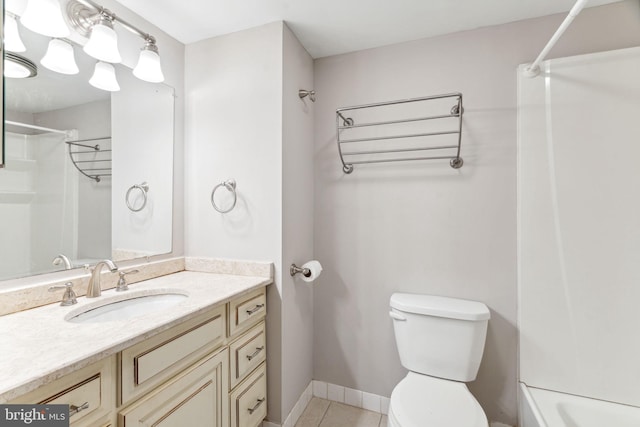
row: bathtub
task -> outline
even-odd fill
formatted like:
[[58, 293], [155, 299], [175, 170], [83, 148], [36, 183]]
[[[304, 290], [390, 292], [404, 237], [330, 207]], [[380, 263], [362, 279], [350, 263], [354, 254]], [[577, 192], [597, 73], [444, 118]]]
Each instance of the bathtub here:
[[530, 387], [520, 382], [520, 417], [521, 427], [640, 427], [640, 408], [572, 395]]

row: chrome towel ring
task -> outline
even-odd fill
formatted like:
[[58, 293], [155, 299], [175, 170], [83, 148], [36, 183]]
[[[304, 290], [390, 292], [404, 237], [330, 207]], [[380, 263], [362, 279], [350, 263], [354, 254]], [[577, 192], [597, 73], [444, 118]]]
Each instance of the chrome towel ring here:
[[[235, 179], [229, 179], [219, 184], [214, 187], [211, 193], [211, 204], [215, 210], [221, 213], [227, 213], [231, 211], [235, 206], [237, 201], [236, 184]], [[233, 201], [230, 207], [226, 209], [222, 209], [215, 204], [214, 198], [215, 192], [221, 187], [223, 187], [233, 194]]]
[[[140, 184], [136, 184], [130, 187], [127, 192], [125, 198], [126, 204], [129, 210], [133, 212], [138, 212], [145, 208], [147, 203], [148, 197], [149, 186], [147, 182], [143, 182]], [[131, 191], [138, 189], [142, 195], [143, 199], [142, 205], [138, 208], [134, 208], [133, 204], [130, 200]]]

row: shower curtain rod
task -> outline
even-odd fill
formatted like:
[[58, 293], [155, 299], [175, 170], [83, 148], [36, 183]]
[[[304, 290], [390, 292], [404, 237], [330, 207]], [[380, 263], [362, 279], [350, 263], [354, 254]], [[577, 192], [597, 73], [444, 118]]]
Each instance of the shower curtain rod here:
[[65, 130], [61, 130], [33, 125], [19, 122], [6, 120], [4, 124], [11, 125], [31, 129], [38, 130], [55, 133], [63, 134], [68, 136], [69, 135], [69, 131]]
[[553, 35], [547, 44], [533, 63], [525, 68], [523, 72], [524, 75], [531, 78], [536, 77], [540, 72], [539, 64], [543, 61], [546, 56], [566, 30], [575, 18], [582, 10], [585, 6], [588, 0], [577, 0], [567, 16], [560, 26]]

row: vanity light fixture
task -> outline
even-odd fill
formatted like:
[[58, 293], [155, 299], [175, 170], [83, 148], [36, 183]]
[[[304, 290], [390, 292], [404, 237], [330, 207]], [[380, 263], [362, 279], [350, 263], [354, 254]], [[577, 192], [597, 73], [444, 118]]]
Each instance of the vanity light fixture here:
[[117, 80], [114, 67], [112, 64], [100, 61], [98, 61], [95, 66], [94, 72], [92, 76], [89, 81], [90, 84], [96, 88], [112, 92], [121, 90]]
[[[92, 0], [68, 0], [67, 9], [68, 20], [72, 28], [82, 36], [89, 37], [89, 41], [84, 48], [85, 52], [91, 56], [104, 62], [117, 63], [121, 62], [121, 58], [117, 50], [117, 36], [114, 28], [116, 24], [143, 39], [145, 43], [142, 49], [136, 66], [133, 73], [139, 79], [155, 83], [165, 81], [161, 68], [156, 39], [152, 36], [115, 15]], [[105, 54], [105, 49], [109, 51], [110, 55]], [[97, 37], [97, 41], [93, 39]]]
[[5, 49], [12, 52], [25, 52], [26, 48], [20, 36], [18, 28], [17, 17], [13, 13], [9, 12], [5, 12], [4, 30], [5, 40], [4, 38]]
[[[12, 39], [20, 41], [17, 22], [21, 23], [27, 28], [37, 33], [52, 37], [45, 55], [40, 62], [45, 68], [64, 74], [75, 74], [79, 72], [74, 56], [74, 48], [66, 37], [71, 33], [70, 28], [88, 40], [82, 50], [98, 61], [89, 83], [98, 88], [109, 91], [120, 90], [112, 64], [123, 62], [118, 47], [118, 36], [114, 28], [116, 24], [142, 38], [144, 42], [137, 64], [133, 72], [134, 76], [147, 82], [156, 83], [164, 81], [156, 39], [152, 36], [125, 21], [92, 0], [66, 0], [66, 22], [62, 15], [59, 0], [28, 0], [21, 16], [16, 4], [7, 14], [5, 40], [7, 50], [17, 51], [25, 46], [17, 43], [10, 49], [9, 44], [12, 38], [9, 33], [17, 35]], [[5, 72], [6, 77], [34, 77], [37, 73], [37, 66], [27, 59], [23, 58], [7, 65]], [[7, 64], [13, 60], [7, 56]], [[26, 60], [32, 65], [24, 66]], [[16, 21], [18, 14], [20, 19]]]
[[141, 50], [137, 64], [133, 71], [134, 76], [144, 81], [155, 83], [159, 83], [164, 81], [164, 76], [161, 68], [160, 59], [154, 37], [147, 35], [145, 41], [145, 45]]
[[51, 37], [69, 37], [70, 31], [64, 20], [61, 9], [60, 4], [58, 0], [28, 0], [25, 10], [21, 17], [21, 23], [30, 30], [39, 34]]
[[20, 55], [9, 52], [5, 52], [4, 59], [4, 76], [10, 78], [29, 78], [37, 76], [37, 67], [35, 63]]
[[100, 61], [112, 63], [119, 63], [122, 61], [117, 44], [117, 36], [113, 24], [115, 16], [102, 9], [97, 20], [91, 27], [89, 39], [83, 49], [88, 55]]
[[71, 75], [78, 74], [79, 70], [75, 60], [73, 46], [69, 43], [60, 39], [52, 39], [49, 43], [45, 56], [41, 59], [40, 63], [49, 70], [63, 74]]

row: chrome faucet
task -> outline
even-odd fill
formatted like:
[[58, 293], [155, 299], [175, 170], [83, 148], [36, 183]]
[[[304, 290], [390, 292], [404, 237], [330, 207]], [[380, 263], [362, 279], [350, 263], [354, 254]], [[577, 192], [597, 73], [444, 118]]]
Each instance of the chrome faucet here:
[[56, 266], [60, 265], [60, 264], [64, 263], [65, 269], [65, 270], [69, 270], [73, 268], [70, 261], [68, 257], [61, 253], [62, 254], [58, 254], [52, 261], [52, 264]]
[[101, 285], [100, 281], [102, 266], [107, 265], [111, 272], [117, 272], [118, 268], [114, 262], [106, 258], [105, 260], [98, 262], [94, 268], [89, 282], [86, 294], [87, 298], [99, 297], [101, 294]]

